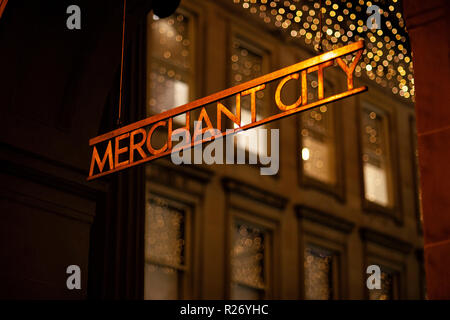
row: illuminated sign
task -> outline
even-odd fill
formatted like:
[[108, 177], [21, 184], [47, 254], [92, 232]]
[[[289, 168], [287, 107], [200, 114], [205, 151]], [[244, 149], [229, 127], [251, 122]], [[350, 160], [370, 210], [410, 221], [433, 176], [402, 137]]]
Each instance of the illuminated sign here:
[[[221, 132], [220, 137], [256, 127], [290, 115], [332, 102], [366, 91], [366, 86], [354, 88], [353, 83], [353, 73], [364, 49], [364, 40], [330, 51], [260, 77], [167, 111], [136, 122], [91, 139], [89, 143], [92, 148], [92, 153], [88, 181], [168, 155], [172, 152], [187, 149], [204, 142], [195, 138], [213, 127], [205, 106], [213, 104], [217, 121], [215, 128]], [[175, 131], [173, 118], [184, 114], [186, 120], [184, 129], [190, 132], [190, 112], [200, 108], [198, 123], [205, 122], [207, 126], [201, 129], [193, 128], [192, 140], [188, 144], [180, 145], [173, 145], [171, 137]], [[333, 66], [335, 61], [345, 74], [347, 79], [347, 91], [324, 97], [324, 69]], [[273, 100], [279, 112], [260, 120], [256, 118], [256, 93], [265, 89], [267, 84], [272, 82], [276, 84]], [[284, 86], [291, 81], [300, 81], [301, 89], [297, 100], [291, 104], [287, 104], [283, 101], [281, 93]], [[308, 101], [307, 73], [317, 72], [317, 101]], [[250, 99], [251, 122], [241, 126], [241, 98]], [[167, 133], [167, 141], [163, 146], [157, 149], [152, 145], [152, 137], [155, 131], [163, 128]], [[236, 105], [235, 114], [225, 105], [224, 98], [235, 99]], [[222, 126], [222, 120], [226, 117], [234, 124], [234, 128], [225, 130]], [[341, 58], [356, 53], [351, 62], [347, 63]]]

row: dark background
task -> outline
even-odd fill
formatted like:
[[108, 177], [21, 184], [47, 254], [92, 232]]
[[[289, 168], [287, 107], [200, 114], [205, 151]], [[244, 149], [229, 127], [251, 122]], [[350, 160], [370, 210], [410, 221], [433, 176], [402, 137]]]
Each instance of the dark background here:
[[[86, 183], [90, 155], [89, 138], [116, 128], [122, 37], [123, 0], [86, 1], [26, 1], [14, 0], [8, 2], [0, 22], [0, 117], [2, 124], [0, 139], [0, 178], [1, 182], [0, 203], [0, 266], [1, 298], [141, 298], [143, 290], [143, 244], [142, 213], [144, 202], [138, 200], [144, 195], [141, 167], [98, 182]], [[145, 117], [145, 92], [138, 84], [140, 78], [145, 76], [145, 16], [152, 8], [162, 17], [169, 15], [174, 11], [179, 1], [128, 0], [125, 39], [123, 125]], [[73, 264], [80, 265], [82, 274], [82, 289], [70, 291], [66, 287], [66, 267]], [[67, 30], [67, 7], [74, 4], [81, 8], [81, 30]]]

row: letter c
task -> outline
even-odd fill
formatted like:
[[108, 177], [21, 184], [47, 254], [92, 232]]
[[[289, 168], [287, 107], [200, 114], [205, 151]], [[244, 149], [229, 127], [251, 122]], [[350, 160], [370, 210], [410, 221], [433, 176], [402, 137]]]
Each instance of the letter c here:
[[278, 85], [275, 94], [275, 100], [276, 104], [280, 110], [286, 111], [287, 110], [296, 108], [300, 105], [302, 101], [302, 97], [300, 96], [296, 102], [290, 105], [285, 105], [281, 100], [281, 90], [285, 84], [287, 82], [292, 79], [294, 79], [298, 80], [299, 76], [298, 72], [293, 74], [289, 75], [282, 79]]
[[151, 143], [151, 139], [154, 131], [157, 127], [166, 125], [166, 122], [164, 121], [160, 121], [152, 126], [148, 133], [147, 138], [146, 145], [149, 152], [154, 155], [164, 152], [167, 148], [167, 143], [159, 149], [155, 150], [152, 146]]

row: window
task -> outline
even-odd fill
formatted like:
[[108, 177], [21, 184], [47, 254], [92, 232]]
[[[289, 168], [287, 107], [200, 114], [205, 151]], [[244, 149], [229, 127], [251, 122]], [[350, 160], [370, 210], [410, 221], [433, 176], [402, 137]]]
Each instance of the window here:
[[379, 267], [381, 268], [381, 289], [375, 289], [369, 290], [369, 300], [389, 300], [398, 299], [399, 289], [398, 291], [399, 282], [399, 278], [398, 273], [389, 270], [383, 267]]
[[[241, 40], [235, 37], [232, 41], [231, 56], [231, 62], [230, 85], [234, 86], [248, 81], [254, 79], [263, 75], [264, 53]], [[249, 141], [258, 141], [258, 137], [257, 130], [252, 129], [237, 134], [237, 147], [245, 149], [254, 154], [258, 154], [258, 144]], [[252, 122], [251, 115], [251, 102], [250, 95], [246, 95], [241, 98], [241, 126], [248, 124]], [[256, 98], [255, 102], [256, 108], [256, 121], [260, 120], [264, 118], [265, 91], [261, 90], [256, 93]], [[228, 99], [229, 105], [236, 105], [234, 99]], [[265, 155], [267, 150], [260, 150], [259, 153]], [[234, 128], [238, 127], [235, 123]], [[264, 126], [259, 127], [263, 128]]]
[[[147, 93], [148, 97], [147, 112], [148, 115], [156, 114], [187, 103], [191, 98], [193, 70], [193, 45], [192, 41], [193, 31], [193, 26], [192, 17], [182, 13], [176, 13], [167, 18], [160, 19], [151, 13], [148, 17], [149, 31], [148, 43], [151, 54], [148, 58], [148, 84]], [[185, 114], [174, 118], [175, 121], [184, 124], [185, 122]]]
[[188, 264], [186, 243], [188, 231], [189, 216], [187, 211], [173, 206], [165, 199], [158, 197], [152, 197], [147, 201], [145, 223], [145, 286], [144, 299], [180, 299], [185, 297], [185, 292], [187, 289], [187, 276]]
[[334, 214], [322, 211], [302, 205], [297, 205], [295, 208], [299, 223], [299, 227], [298, 231], [301, 250], [298, 251], [300, 264], [299, 266], [301, 291], [300, 298], [303, 299], [326, 300], [331, 299], [335, 300], [348, 298], [348, 279], [347, 275], [348, 267], [348, 252], [347, 245], [349, 240], [348, 238], [355, 226], [355, 224]]
[[[338, 138], [339, 130], [338, 114], [336, 108], [340, 108], [340, 104], [334, 103], [307, 110], [299, 114], [298, 118], [299, 126], [299, 146], [298, 153], [296, 153], [299, 163], [300, 182], [303, 186], [312, 187], [333, 195], [341, 200], [345, 197], [342, 166], [342, 153], [337, 153], [340, 148], [340, 143]], [[307, 73], [307, 82], [308, 102], [318, 101], [319, 87], [317, 72]], [[324, 81], [324, 97], [334, 92], [335, 88], [332, 83]], [[297, 90], [301, 90], [299, 86]]]
[[[149, 194], [146, 205], [145, 230], [145, 276], [144, 299], [182, 299], [189, 298], [191, 293], [189, 254], [191, 220], [189, 208], [177, 202]], [[160, 113], [187, 103], [194, 97], [193, 90], [194, 62], [194, 45], [193, 41], [195, 17], [182, 9], [178, 9], [176, 13], [166, 18], [161, 19], [151, 13], [147, 17], [147, 81], [147, 116]], [[175, 123], [184, 125], [186, 120], [185, 114], [173, 118]]]
[[334, 277], [333, 272], [336, 267], [336, 260], [332, 252], [313, 246], [308, 245], [305, 250], [304, 257], [305, 283], [305, 299], [310, 300], [328, 300], [333, 298], [333, 293]]
[[374, 230], [364, 227], [360, 227], [360, 234], [363, 241], [365, 260], [364, 270], [371, 265], [379, 266], [381, 272], [380, 276], [381, 284], [381, 289], [369, 289], [364, 285], [367, 294], [365, 298], [373, 300], [381, 300], [404, 299], [408, 291], [408, 286], [413, 283], [406, 280], [407, 269], [408, 263], [413, 245], [410, 243]]
[[389, 124], [387, 114], [369, 105], [362, 107], [362, 154], [363, 168], [364, 190], [364, 196], [367, 201], [371, 202], [383, 207], [394, 207], [394, 195], [392, 181], [392, 174], [389, 138]]
[[247, 223], [235, 222], [233, 229], [233, 240], [231, 256], [231, 276], [232, 280], [231, 295], [231, 299], [265, 299], [268, 286], [268, 266], [270, 239], [270, 233], [265, 230]]

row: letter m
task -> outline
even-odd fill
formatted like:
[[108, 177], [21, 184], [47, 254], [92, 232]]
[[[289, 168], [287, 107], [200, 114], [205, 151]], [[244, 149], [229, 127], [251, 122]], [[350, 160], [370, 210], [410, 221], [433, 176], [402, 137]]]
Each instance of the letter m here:
[[109, 161], [110, 170], [114, 168], [112, 150], [112, 145], [110, 140], [109, 142], [103, 158], [101, 161], [96, 147], [94, 145], [92, 156], [90, 168], [89, 176], [93, 176], [94, 166], [96, 162], [100, 172], [100, 173], [103, 171], [107, 158]]

